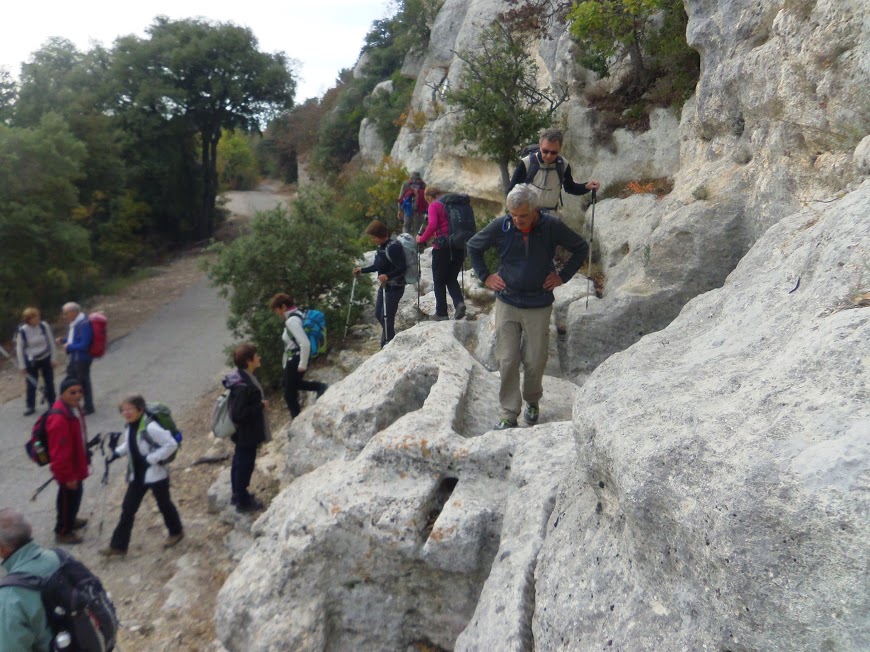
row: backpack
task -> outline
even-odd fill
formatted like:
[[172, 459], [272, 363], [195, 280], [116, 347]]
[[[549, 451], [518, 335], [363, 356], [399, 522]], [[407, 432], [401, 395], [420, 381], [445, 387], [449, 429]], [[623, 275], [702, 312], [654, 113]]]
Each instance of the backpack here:
[[[541, 162], [539, 158], [540, 146], [537, 144], [527, 146], [522, 150], [521, 159], [526, 166], [526, 176], [524, 183], [528, 184], [532, 183], [540, 168]], [[564, 178], [566, 165], [564, 160], [560, 155], [556, 157], [555, 167], [559, 182], [560, 190], [560, 204], [561, 202], [561, 188]]]
[[394, 262], [389, 254], [389, 247], [391, 242], [397, 242], [401, 245], [405, 259], [406, 265], [406, 270], [404, 276], [406, 283], [414, 284], [419, 282], [420, 275], [419, 264], [419, 252], [416, 241], [413, 236], [407, 233], [402, 233], [397, 236], [395, 240], [389, 240], [385, 248], [385, 254], [388, 260], [394, 264]]
[[107, 318], [102, 312], [93, 312], [88, 316], [91, 326], [93, 335], [89, 349], [89, 353], [92, 358], [100, 358], [105, 354], [107, 343]]
[[463, 250], [471, 237], [477, 232], [477, 228], [473, 209], [470, 203], [470, 197], [466, 194], [448, 194], [443, 196], [439, 200], [446, 208], [448, 215], [448, 231], [445, 244], [452, 249]]
[[298, 310], [291, 314], [299, 317], [302, 321], [303, 328], [309, 339], [310, 348], [309, 359], [314, 359], [322, 353], [326, 352], [328, 347], [327, 340], [327, 327], [325, 314], [319, 310], [310, 308], [303, 311]]
[[410, 199], [410, 208], [412, 212], [423, 213], [427, 210], [428, 204], [425, 199], [425, 192], [426, 184], [421, 180], [409, 180], [407, 187], [400, 201], [401, 206], [405, 209], [406, 203]]
[[217, 399], [213, 410], [211, 427], [213, 435], [217, 438], [222, 439], [231, 437], [236, 431], [236, 424], [231, 420], [230, 389], [226, 389]]
[[[17, 339], [20, 338], [22, 342], [22, 349], [24, 353], [25, 360], [27, 361], [26, 351], [27, 347], [27, 338], [23, 323], [19, 325], [13, 338], [13, 342], [17, 343]], [[50, 350], [51, 345], [50, 338], [48, 337], [46, 325], [44, 321], [40, 321], [40, 327], [43, 337], [45, 338]]]
[[[178, 446], [171, 456], [159, 463], [161, 464], [168, 464], [174, 461], [181, 446], [183, 436], [174, 421], [170, 408], [164, 404], [160, 403], [148, 403], [146, 406], [145, 414], [163, 428], [169, 431], [178, 444]], [[141, 434], [148, 444], [153, 448], [159, 447], [149, 434], [145, 428]]]
[[32, 428], [31, 435], [25, 446], [26, 451], [30, 459], [39, 466], [44, 466], [50, 463], [48, 440], [46, 427], [48, 417], [53, 414], [65, 414], [62, 410], [51, 408], [38, 417]]
[[[40, 592], [48, 623], [53, 635], [52, 649], [62, 649], [69, 652], [107, 652], [114, 650], [119, 623], [114, 606], [100, 581], [86, 566], [62, 549], [54, 549], [60, 561], [59, 567], [48, 577], [40, 577], [24, 573], [10, 573], [0, 581], [0, 587], [20, 587]], [[69, 644], [63, 648], [59, 645], [63, 639], [69, 639]]]

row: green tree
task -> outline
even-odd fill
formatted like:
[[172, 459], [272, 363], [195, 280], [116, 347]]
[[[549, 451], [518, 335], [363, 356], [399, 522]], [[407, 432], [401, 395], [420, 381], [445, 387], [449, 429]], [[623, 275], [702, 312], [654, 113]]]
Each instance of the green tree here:
[[18, 90], [18, 86], [15, 80], [11, 74], [6, 68], [0, 67], [0, 124], [9, 124], [14, 114], [14, 106], [17, 98]]
[[[353, 242], [352, 228], [328, 215], [322, 209], [330, 200], [329, 191], [319, 188], [308, 188], [300, 194], [291, 207], [291, 216], [282, 207], [257, 214], [251, 223], [250, 232], [228, 244], [218, 243], [212, 249], [218, 256], [207, 267], [209, 278], [230, 301], [231, 315], [227, 324], [235, 336], [254, 343], [260, 351], [263, 359], [262, 376], [265, 382], [274, 384], [280, 377], [283, 346], [281, 340], [282, 324], [268, 308], [268, 301], [276, 292], [286, 292], [297, 300], [300, 306], [315, 307], [324, 311], [327, 317], [329, 341], [335, 342], [343, 331], [351, 291], [352, 269], [361, 252]], [[354, 305], [355, 319], [362, 308]]]
[[682, 12], [682, 0], [585, 0], [574, 5], [568, 16], [571, 33], [586, 53], [580, 62], [603, 77], [609, 74], [613, 61], [628, 60], [630, 67], [627, 90], [637, 94], [642, 93], [650, 83], [651, 75], [644, 51], [648, 32], [653, 26], [653, 17], [663, 10], [675, 10], [677, 3]]
[[166, 122], [179, 122], [198, 138], [200, 153], [201, 192], [200, 209], [194, 227], [197, 238], [207, 238], [214, 232], [218, 186], [217, 163], [217, 147], [224, 129], [259, 132], [274, 112], [291, 107], [296, 84], [284, 53], [269, 54], [258, 51], [258, 43], [251, 30], [228, 23], [216, 23], [193, 19], [175, 21], [159, 16], [148, 29], [148, 40], [130, 36], [117, 40], [115, 62], [116, 78], [124, 81], [121, 96], [129, 108], [156, 116]]
[[47, 313], [71, 292], [76, 291], [94, 272], [91, 261], [88, 232], [72, 219], [72, 214], [78, 205], [76, 182], [82, 175], [82, 167], [86, 154], [84, 145], [70, 133], [64, 121], [54, 114], [46, 114], [36, 128], [26, 129], [0, 125], [0, 240], [3, 244], [3, 254], [0, 266], [0, 326], [6, 329], [14, 322], [21, 307], [29, 303], [40, 304]]
[[516, 154], [519, 145], [535, 139], [539, 131], [550, 124], [555, 110], [570, 97], [567, 88], [539, 88], [537, 82], [537, 67], [529, 53], [530, 36], [524, 33], [512, 32], [503, 21], [495, 21], [484, 31], [475, 48], [455, 53], [464, 63], [457, 88], [444, 94], [446, 101], [458, 109], [460, 116], [456, 131], [456, 141], [469, 140], [480, 154], [498, 163], [504, 190], [509, 186], [509, 164]]
[[234, 190], [250, 190], [255, 189], [259, 178], [257, 163], [248, 138], [240, 132], [227, 132], [219, 143], [217, 152], [218, 158], [218, 169], [220, 188]]

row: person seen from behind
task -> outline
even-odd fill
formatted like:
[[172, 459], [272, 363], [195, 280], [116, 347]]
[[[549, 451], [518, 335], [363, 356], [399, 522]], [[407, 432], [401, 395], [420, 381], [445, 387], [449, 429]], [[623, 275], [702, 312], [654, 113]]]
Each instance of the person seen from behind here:
[[297, 306], [295, 300], [285, 293], [280, 293], [273, 296], [269, 305], [274, 314], [285, 322], [282, 337], [284, 344], [283, 363], [284, 361], [283, 384], [285, 402], [293, 418], [297, 417], [301, 411], [298, 395], [298, 391], [314, 391], [319, 399], [328, 387], [326, 383], [303, 380], [310, 359], [311, 345], [303, 326], [304, 314]]
[[84, 540], [77, 531], [87, 525], [87, 520], [78, 517], [83, 494], [83, 482], [89, 475], [89, 462], [87, 450], [87, 432], [85, 418], [80, 407], [83, 395], [82, 383], [77, 379], [68, 377], [61, 382], [59, 398], [52, 406], [45, 423], [48, 444], [51, 472], [58, 485], [56, 508], [57, 513], [55, 529], [56, 542], [66, 544], [78, 544]]
[[[43, 652], [51, 649], [53, 634], [50, 628], [40, 593], [29, 588], [10, 586], [0, 589], [0, 652]], [[32, 527], [19, 511], [3, 507], [0, 511], [0, 558], [5, 574], [20, 573], [45, 578], [54, 573], [61, 564], [56, 552], [44, 548], [32, 540]]]
[[236, 369], [224, 378], [223, 385], [230, 390], [229, 402], [231, 419], [237, 430], [231, 437], [235, 447], [231, 469], [232, 503], [239, 512], [253, 512], [263, 508], [263, 503], [255, 498], [248, 490], [255, 465], [257, 450], [259, 445], [270, 440], [271, 436], [265, 410], [268, 406], [262, 386], [254, 373], [261, 365], [260, 355], [252, 344], [244, 343], [235, 348], [233, 358]]
[[564, 138], [563, 131], [556, 129], [546, 129], [540, 133], [538, 150], [523, 157], [515, 169], [508, 187], [508, 193], [519, 184], [530, 184], [538, 191], [539, 207], [551, 213], [556, 213], [561, 207], [561, 192], [563, 188], [568, 194], [581, 195], [600, 188], [600, 182], [594, 179], [582, 184], [573, 180], [571, 165], [560, 155]]
[[[472, 265], [479, 279], [496, 294], [494, 313], [496, 336], [496, 353], [500, 374], [499, 398], [502, 416], [496, 429], [516, 427], [523, 400], [527, 401], [523, 419], [530, 424], [537, 423], [540, 413], [539, 402], [543, 395], [542, 379], [548, 356], [550, 318], [554, 299], [553, 290], [571, 279], [586, 259], [589, 249], [587, 242], [557, 218], [538, 209], [536, 189], [526, 184], [519, 184], [507, 196], [508, 215], [494, 220], [469, 240], [467, 247]], [[557, 273], [554, 260], [556, 246], [563, 246], [570, 254], [570, 258]], [[488, 269], [483, 255], [492, 247], [500, 253], [498, 267], [494, 272]], [[520, 363], [523, 368], [523, 383], [520, 387]]]
[[140, 395], [130, 395], [119, 403], [119, 410], [126, 424], [119, 443], [112, 452], [114, 457], [126, 455], [128, 459], [127, 478], [128, 485], [123, 501], [120, 519], [112, 535], [109, 546], [99, 551], [106, 557], [126, 555], [129, 545], [136, 514], [146, 493], [151, 490], [168, 531], [168, 537], [163, 544], [166, 549], [182, 541], [184, 535], [182, 523], [178, 512], [171, 499], [169, 473], [163, 462], [175, 452], [178, 446], [174, 436], [147, 413], [145, 399]]
[[395, 318], [398, 311], [399, 303], [405, 291], [405, 274], [407, 267], [403, 246], [397, 241], [390, 239], [390, 234], [385, 224], [378, 220], [373, 220], [366, 229], [365, 233], [377, 247], [373, 264], [366, 267], [353, 269], [353, 275], [376, 272], [379, 285], [376, 301], [375, 315], [382, 328], [380, 343], [381, 349], [395, 337]]
[[449, 232], [449, 218], [447, 209], [439, 199], [445, 193], [437, 187], [429, 187], [426, 191], [426, 199], [428, 203], [428, 221], [424, 232], [416, 238], [418, 243], [424, 243], [434, 238], [432, 253], [432, 272], [436, 304], [434, 321], [448, 320], [448, 312], [446, 298], [448, 291], [454, 306], [454, 319], [458, 320], [464, 318], [466, 309], [462, 292], [458, 279], [464, 260], [464, 253], [451, 248], [447, 243]]
[[66, 337], [59, 337], [57, 343], [63, 345], [68, 356], [67, 377], [76, 378], [81, 381], [84, 394], [84, 414], [88, 415], [94, 413], [94, 408], [90, 372], [92, 361], [90, 353], [90, 348], [93, 337], [93, 331], [87, 316], [82, 310], [80, 304], [69, 302], [62, 307], [63, 318], [69, 327]]
[[29, 416], [35, 413], [36, 405], [36, 397], [40, 372], [43, 379], [45, 400], [50, 407], [56, 400], [54, 377], [54, 369], [57, 365], [57, 352], [56, 343], [50, 325], [41, 319], [40, 311], [34, 307], [28, 307], [22, 313], [22, 322], [16, 330], [16, 350], [18, 367], [26, 382], [26, 409], [23, 416]]

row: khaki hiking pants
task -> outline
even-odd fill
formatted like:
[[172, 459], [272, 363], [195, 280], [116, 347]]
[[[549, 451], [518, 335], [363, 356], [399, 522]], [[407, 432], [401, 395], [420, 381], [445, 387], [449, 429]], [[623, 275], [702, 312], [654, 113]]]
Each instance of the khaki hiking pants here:
[[[552, 306], [540, 308], [517, 308], [497, 299], [495, 303], [496, 353], [500, 374], [500, 387], [499, 398], [501, 409], [501, 418], [516, 421], [522, 409], [522, 401], [537, 404], [543, 395], [542, 379], [548, 356], [549, 331]], [[520, 361], [523, 366], [523, 382], [520, 390]]]

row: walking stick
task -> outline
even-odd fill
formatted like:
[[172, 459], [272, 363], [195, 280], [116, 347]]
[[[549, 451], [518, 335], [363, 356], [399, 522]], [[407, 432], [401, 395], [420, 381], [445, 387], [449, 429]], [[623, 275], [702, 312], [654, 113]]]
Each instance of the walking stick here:
[[41, 485], [37, 489], [32, 496], [30, 500], [33, 502], [35, 502], [39, 494], [50, 484], [55, 480], [51, 477]]
[[344, 334], [344, 338], [348, 337], [347, 336], [351, 314], [357, 280], [357, 276], [355, 273], [354, 275], [350, 300], [348, 308], [348, 312]]
[[585, 310], [588, 310], [589, 288], [592, 272], [591, 268], [592, 258], [592, 248], [594, 237], [594, 223], [595, 215], [596, 193], [596, 189], [592, 189], [591, 193], [592, 199], [592, 212], [590, 236], [589, 249], [587, 268], [587, 289]]

